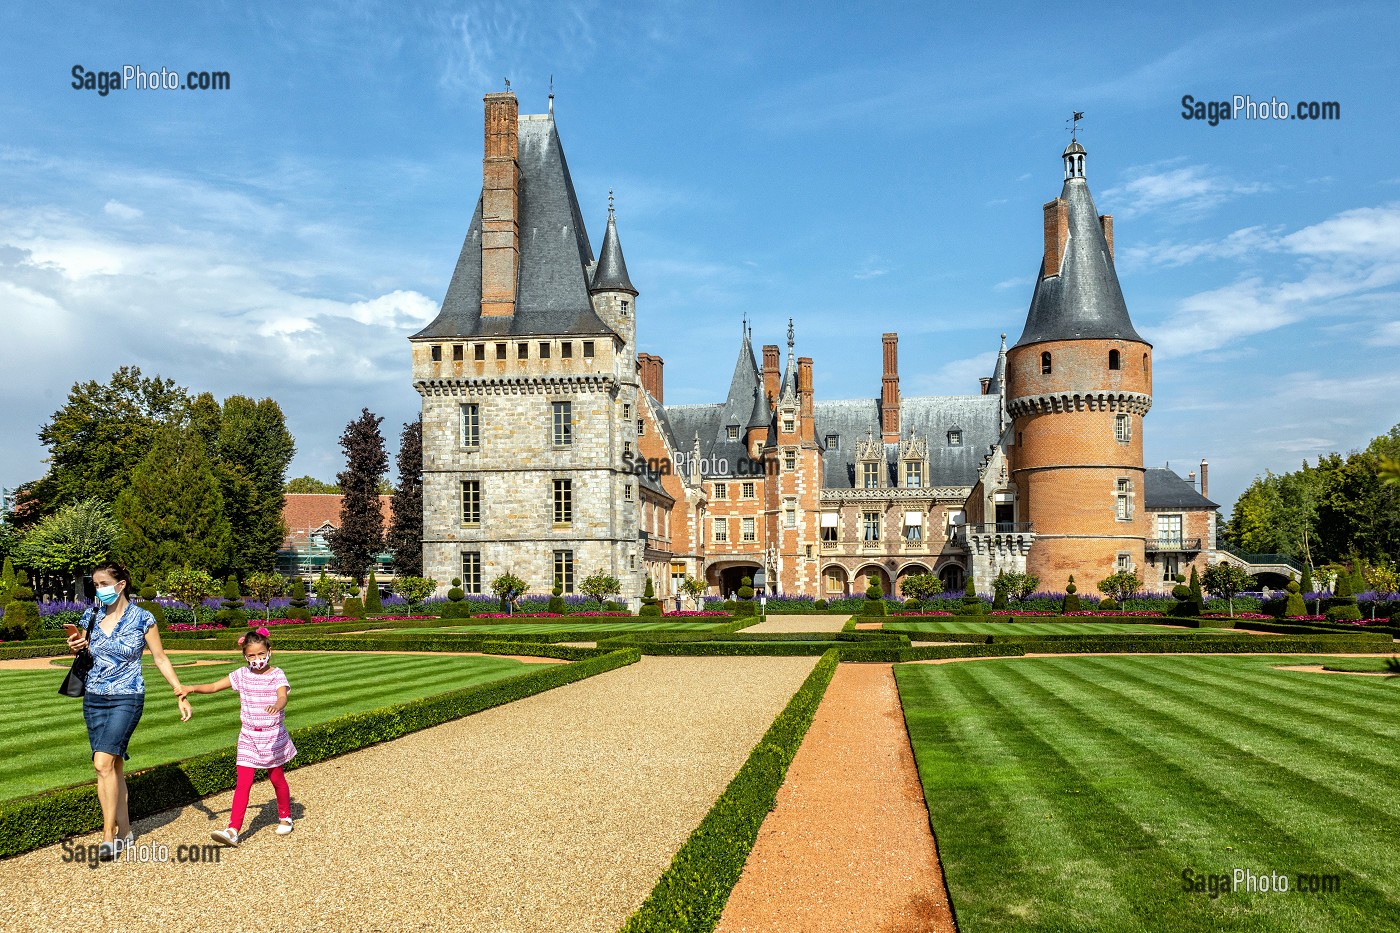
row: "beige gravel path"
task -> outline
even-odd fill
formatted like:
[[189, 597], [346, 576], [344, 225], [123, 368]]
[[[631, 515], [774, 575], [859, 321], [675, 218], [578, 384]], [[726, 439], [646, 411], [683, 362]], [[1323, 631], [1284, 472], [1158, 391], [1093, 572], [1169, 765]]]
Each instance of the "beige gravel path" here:
[[848, 615], [768, 615], [765, 621], [741, 630], [743, 633], [785, 632], [840, 632], [849, 617]]
[[911, 749], [891, 665], [845, 664], [839, 666], [780, 789], [775, 809], [768, 815], [720, 920], [718, 932], [825, 933], [955, 931], [951, 909], [944, 886], [922, 788]]
[[[61, 862], [61, 845], [0, 862], [0, 928], [6, 931], [72, 929], [271, 931], [308, 929], [355, 930], [570, 931], [614, 931], [633, 912], [817, 661], [813, 658], [646, 658], [639, 663], [289, 774], [296, 828], [289, 836], [275, 836], [276, 811], [267, 782], [255, 785], [243, 844], [216, 864], [112, 864], [93, 870]], [[139, 843], [200, 843], [226, 822], [230, 793], [138, 822]]]

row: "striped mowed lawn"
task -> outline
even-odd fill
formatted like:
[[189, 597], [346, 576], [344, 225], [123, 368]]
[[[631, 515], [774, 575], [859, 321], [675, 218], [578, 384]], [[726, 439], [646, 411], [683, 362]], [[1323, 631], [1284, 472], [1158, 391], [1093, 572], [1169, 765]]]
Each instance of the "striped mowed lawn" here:
[[[434, 657], [337, 652], [320, 653], [274, 652], [274, 663], [286, 672], [291, 685], [286, 715], [288, 728], [292, 730], [354, 712], [364, 711], [527, 672], [535, 666], [504, 658], [441, 655]], [[82, 714], [82, 700], [57, 695], [65, 671], [56, 665], [50, 670], [0, 670], [0, 801], [93, 779], [90, 748]], [[235, 745], [239, 727], [239, 695], [230, 690], [210, 695], [192, 695], [193, 718], [181, 724], [174, 695], [147, 655], [143, 668], [148, 695], [142, 718], [129, 744], [128, 772]], [[242, 660], [230, 651], [227, 665], [180, 666], [176, 669], [182, 684], [215, 682]]]
[[897, 630], [937, 633], [984, 634], [1032, 636], [1050, 634], [1138, 634], [1148, 635], [1181, 634], [1192, 632], [1209, 632], [1209, 629], [1190, 629], [1151, 624], [1092, 622], [1036, 622], [996, 623], [961, 621], [952, 619], [912, 622], [900, 622], [896, 624]]
[[[1297, 657], [1134, 657], [1020, 659], [896, 667], [896, 677], [959, 928], [964, 933], [995, 931], [1322, 931], [1393, 928], [1400, 916], [1400, 823], [1395, 806], [1400, 797], [1400, 685], [1387, 679], [1277, 671], [1274, 665], [1308, 663]], [[1217, 897], [1186, 890], [1185, 871], [1234, 878], [1235, 870], [1287, 876], [1289, 893], [1228, 892]], [[1328, 893], [1298, 890], [1329, 885], [1333, 875], [1341, 889]]]

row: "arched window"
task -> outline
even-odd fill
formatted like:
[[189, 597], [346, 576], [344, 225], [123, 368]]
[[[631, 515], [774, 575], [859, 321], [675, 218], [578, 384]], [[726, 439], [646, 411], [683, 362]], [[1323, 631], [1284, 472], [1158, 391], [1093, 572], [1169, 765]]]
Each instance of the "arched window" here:
[[1052, 370], [1052, 362], [1051, 353], [1047, 351], [1041, 353], [1041, 370], [1042, 374], [1051, 374]]
[[1108, 356], [1108, 366], [1110, 370], [1120, 370], [1120, 352], [1116, 349], [1110, 349]]
[[1147, 353], [1144, 353], [1142, 357], [1142, 364], [1143, 372], [1147, 374], [1149, 367], [1149, 358]]

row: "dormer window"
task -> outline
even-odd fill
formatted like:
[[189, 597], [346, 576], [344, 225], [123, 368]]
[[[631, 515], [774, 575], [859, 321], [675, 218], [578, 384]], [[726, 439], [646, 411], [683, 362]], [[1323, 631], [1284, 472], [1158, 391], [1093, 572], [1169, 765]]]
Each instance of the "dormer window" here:
[[904, 485], [908, 488], [922, 488], [924, 484], [923, 479], [923, 463], [919, 461], [912, 461], [905, 462], [905, 481]]
[[838, 451], [840, 448], [840, 438], [839, 434], [827, 434], [825, 437], [825, 448], [829, 451]]
[[961, 446], [963, 441], [962, 431], [957, 427], [951, 429], [947, 432], [948, 446]]
[[727, 436], [729, 440], [734, 441], [739, 440], [739, 427], [735, 424], [730, 424], [727, 429]]
[[875, 462], [867, 462], [862, 464], [862, 488], [867, 489], [875, 489], [879, 488], [879, 476], [880, 464]]
[[795, 415], [790, 412], [785, 412], [783, 416], [782, 429], [783, 433], [793, 433], [795, 430]]

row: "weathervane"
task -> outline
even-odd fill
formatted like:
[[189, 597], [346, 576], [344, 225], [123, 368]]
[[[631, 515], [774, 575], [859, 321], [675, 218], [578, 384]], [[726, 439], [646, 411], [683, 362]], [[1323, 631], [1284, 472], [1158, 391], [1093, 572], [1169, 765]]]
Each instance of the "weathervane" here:
[[510, 82], [509, 78], [504, 78], [505, 88], [505, 92], [510, 93]]
[[1071, 120], [1066, 122], [1071, 123], [1071, 140], [1072, 142], [1076, 141], [1078, 127], [1079, 123], [1084, 117], [1084, 112], [1074, 111]]
[[609, 211], [610, 217], [614, 212], [614, 197], [613, 190], [610, 186], [608, 200], [609, 198]]
[[553, 86], [553, 77], [551, 73], [549, 80], [548, 111], [551, 115], [553, 112], [554, 99]]

